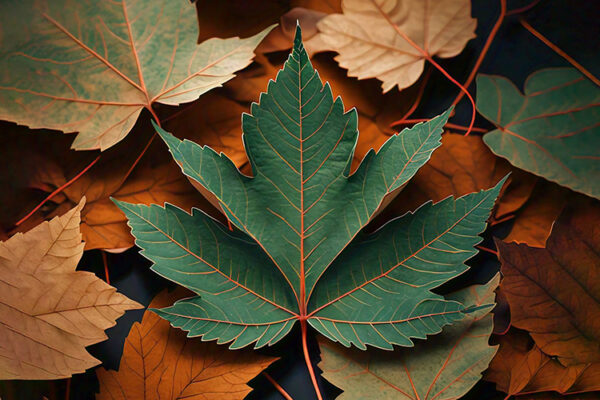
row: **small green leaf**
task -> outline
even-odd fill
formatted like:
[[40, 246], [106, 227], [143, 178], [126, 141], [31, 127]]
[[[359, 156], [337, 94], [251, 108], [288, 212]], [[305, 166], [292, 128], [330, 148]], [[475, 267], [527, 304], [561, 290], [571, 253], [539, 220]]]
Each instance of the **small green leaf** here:
[[347, 349], [323, 339], [319, 339], [322, 360], [319, 366], [323, 371], [323, 377], [345, 391], [337, 398], [341, 400], [366, 399], [388, 400], [412, 399], [431, 400], [448, 400], [461, 398], [480, 380], [482, 371], [486, 369], [497, 350], [497, 346], [489, 346], [488, 341], [493, 329], [493, 318], [490, 313], [494, 302], [494, 291], [499, 281], [499, 274], [488, 283], [480, 286], [472, 286], [449, 295], [449, 299], [455, 300], [477, 311], [468, 314], [463, 320], [445, 328], [441, 334], [426, 341], [417, 343], [414, 349], [399, 349], [392, 352], [371, 351], [361, 352], [354, 349]]
[[600, 141], [596, 139], [600, 136], [600, 88], [573, 68], [561, 68], [541, 70], [531, 75], [526, 81], [523, 94], [506, 78], [488, 75], [477, 75], [477, 109], [498, 128], [484, 135], [484, 141], [494, 153], [509, 160], [513, 165], [569, 188], [600, 199]]
[[467, 270], [463, 262], [476, 253], [474, 249], [503, 181], [490, 190], [426, 206], [390, 223], [373, 236], [360, 233], [389, 193], [402, 187], [430, 157], [440, 143], [441, 132], [450, 112], [392, 136], [378, 152], [370, 151], [354, 174], [349, 173], [358, 134], [356, 110], [345, 112], [340, 97], [334, 100], [328, 84], [323, 85], [303, 48], [298, 28], [293, 50], [284, 67], [243, 120], [244, 142], [253, 170], [253, 177], [243, 175], [229, 159], [208, 147], [178, 139], [156, 126], [184, 173], [212, 193], [236, 230], [232, 232], [195, 209], [192, 216], [170, 205], [150, 207], [118, 203], [128, 217], [136, 241], [159, 274], [196, 292], [198, 296], [159, 311], [160, 315], [195, 336], [231, 343], [235, 349], [255, 342], [257, 347], [274, 343], [287, 334], [296, 320], [309, 323], [329, 338], [364, 348], [366, 343], [388, 349], [394, 344], [412, 346], [411, 338], [440, 332], [443, 325], [464, 318], [462, 304], [430, 292], [436, 287]]
[[211, 39], [197, 45], [198, 30], [195, 7], [187, 0], [106, 1], [84, 0], [8, 0], [0, 2], [0, 37], [2, 44], [0, 57], [0, 118], [35, 128], [47, 128], [79, 133], [72, 146], [79, 150], [98, 149], [105, 150], [123, 139], [133, 127], [141, 111], [155, 103], [174, 105], [194, 100], [204, 93], [233, 78], [234, 72], [248, 65], [254, 55], [253, 50], [271, 28], [247, 39]]

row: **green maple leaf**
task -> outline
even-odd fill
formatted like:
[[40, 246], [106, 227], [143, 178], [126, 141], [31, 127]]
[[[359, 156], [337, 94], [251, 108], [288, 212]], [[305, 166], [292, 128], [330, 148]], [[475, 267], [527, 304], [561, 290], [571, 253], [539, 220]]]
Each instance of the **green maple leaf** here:
[[248, 65], [254, 55], [253, 50], [271, 28], [249, 38], [211, 39], [197, 45], [198, 27], [195, 7], [187, 0], [106, 1], [86, 0], [5, 0], [0, 3], [0, 104], [0, 118], [35, 128], [47, 128], [70, 132], [79, 132], [72, 147], [79, 150], [106, 149], [123, 139], [133, 127], [143, 109], [151, 110], [154, 103], [175, 105], [197, 99], [201, 94], [221, 85], [233, 77], [234, 72]]
[[448, 295], [448, 299], [454, 299], [476, 310], [466, 314], [464, 319], [444, 328], [442, 333], [424, 342], [416, 343], [414, 349], [399, 348], [392, 352], [373, 351], [367, 352], [351, 349], [347, 349], [325, 340], [320, 340], [321, 356], [322, 360], [319, 365], [326, 379], [344, 391], [337, 400], [370, 399], [419, 400], [450, 400], [462, 398], [481, 378], [481, 374], [488, 366], [499, 346], [490, 346], [488, 342], [493, 330], [493, 317], [491, 311], [494, 305], [494, 292], [499, 282], [499, 273], [485, 285], [474, 285]]
[[600, 88], [574, 68], [552, 68], [538, 71], [529, 76], [525, 83], [524, 94], [509, 80], [499, 76], [477, 75], [477, 110], [498, 127], [484, 136], [484, 141], [494, 153], [509, 160], [513, 165], [561, 185], [596, 198], [600, 198], [600, 140], [597, 139], [600, 134]]
[[358, 134], [356, 109], [345, 113], [341, 98], [333, 99], [329, 84], [323, 85], [304, 50], [298, 27], [293, 50], [283, 69], [243, 120], [244, 142], [253, 170], [253, 178], [241, 174], [231, 160], [209, 148], [179, 139], [156, 127], [185, 174], [213, 194], [236, 230], [232, 232], [197, 209], [190, 215], [174, 206], [147, 206], [116, 202], [126, 215], [142, 254], [154, 262], [153, 271], [199, 294], [156, 312], [191, 335], [241, 348], [254, 342], [256, 347], [275, 343], [287, 334], [297, 320], [306, 331], [306, 322], [328, 338], [364, 349], [367, 344], [391, 350], [392, 344], [412, 346], [412, 339], [440, 332], [442, 326], [463, 318], [464, 305], [430, 291], [467, 270], [464, 262], [476, 253], [474, 249], [503, 182], [492, 189], [421, 206], [416, 212], [391, 221], [373, 235], [360, 233], [387, 195], [403, 186], [430, 157], [440, 140], [449, 112], [391, 137], [378, 152], [370, 151], [354, 174], [348, 174]]

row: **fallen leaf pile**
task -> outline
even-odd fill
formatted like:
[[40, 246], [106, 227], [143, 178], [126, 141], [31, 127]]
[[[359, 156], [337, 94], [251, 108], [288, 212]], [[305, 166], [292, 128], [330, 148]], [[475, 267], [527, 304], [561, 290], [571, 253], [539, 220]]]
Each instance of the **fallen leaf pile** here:
[[[484, 5], [468, 0], [234, 0], [223, 2], [204, 0], [6, 0], [0, 3], [0, 150], [5, 167], [0, 175], [0, 384], [1, 400], [140, 399], [248, 400], [270, 398], [451, 400], [494, 399], [517, 400], [600, 399], [600, 82], [587, 68], [591, 55], [554, 43], [561, 23], [543, 14], [560, 3], [495, 1]], [[597, 38], [589, 36], [579, 45], [590, 49]], [[573, 32], [591, 30], [581, 24]]]

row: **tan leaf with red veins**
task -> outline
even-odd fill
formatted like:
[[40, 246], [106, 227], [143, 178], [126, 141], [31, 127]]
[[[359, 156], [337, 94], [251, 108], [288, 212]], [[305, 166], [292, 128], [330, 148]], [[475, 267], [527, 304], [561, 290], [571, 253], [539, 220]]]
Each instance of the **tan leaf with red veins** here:
[[512, 326], [529, 331], [537, 346], [545, 353], [556, 357], [565, 366], [594, 362], [600, 362], [600, 206], [592, 202], [565, 210], [554, 224], [545, 248], [539, 248], [513, 243], [507, 244], [499, 240], [496, 241], [502, 265], [501, 269], [504, 276], [501, 288], [510, 305]]
[[84, 249], [79, 228], [80, 212], [84, 205], [84, 199], [79, 205], [62, 216], [41, 224], [25, 234], [18, 233], [6, 241], [0, 243], [0, 338], [0, 379], [57, 379], [69, 377], [75, 373], [80, 373], [100, 363], [86, 351], [85, 347], [107, 339], [104, 330], [115, 325], [115, 321], [127, 310], [142, 308], [137, 302], [130, 300], [90, 272], [75, 271]]
[[462, 51], [469, 40], [475, 37], [476, 20], [471, 17], [471, 0], [343, 0], [342, 5], [343, 14], [333, 14], [326, 17], [317, 24], [320, 40], [323, 46], [315, 51], [335, 51], [340, 54], [335, 58], [343, 68], [348, 69], [348, 75], [361, 79], [376, 78], [382, 81], [383, 92], [387, 92], [396, 86], [401, 90], [415, 83], [423, 71], [426, 58], [436, 56], [443, 58], [454, 57]]
[[[520, 399], [571, 398], [570, 394], [574, 394], [573, 400], [577, 398], [576, 393], [600, 390], [600, 363], [583, 364], [566, 367], [540, 350], [533, 342], [526, 332], [518, 330], [511, 330], [508, 334], [499, 337], [500, 348], [485, 375], [485, 379], [496, 383], [497, 389]], [[536, 396], [521, 396], [527, 394], [531, 395], [535, 393], [543, 393]]]
[[[168, 322], [147, 309], [141, 322], [133, 325], [126, 340], [119, 369], [115, 371], [100, 368], [96, 370], [100, 385], [100, 393], [96, 396], [96, 400], [135, 400], [145, 398], [154, 398], [164, 400], [186, 399], [193, 400], [242, 400], [251, 390], [247, 383], [277, 359], [249, 351], [230, 351], [225, 346], [204, 342], [200, 338], [188, 339], [184, 332], [172, 328]], [[180, 290], [169, 293], [165, 290], [157, 295], [149, 306], [153, 308], [164, 307], [188, 295], [188, 291]]]

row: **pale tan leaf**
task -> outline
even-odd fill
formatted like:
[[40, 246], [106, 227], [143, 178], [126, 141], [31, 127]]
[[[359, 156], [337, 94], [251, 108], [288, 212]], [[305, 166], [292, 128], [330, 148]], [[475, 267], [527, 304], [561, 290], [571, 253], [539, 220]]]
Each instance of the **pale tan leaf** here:
[[25, 234], [18, 233], [5, 242], [0, 242], [0, 346], [0, 379], [56, 379], [68, 377], [100, 363], [86, 351], [85, 346], [107, 339], [104, 330], [114, 325], [116, 320], [127, 310], [142, 308], [138, 303], [129, 299], [91, 273], [75, 270], [82, 255], [84, 246], [79, 228], [80, 214], [86, 200], [82, 200], [76, 207], [62, 216], [41, 224]]
[[[330, 15], [320, 21], [317, 25], [322, 48], [313, 48], [314, 51], [335, 51], [339, 53], [336, 59], [342, 67], [348, 69], [348, 74], [362, 79], [375, 78], [381, 80], [384, 93], [396, 86], [401, 90], [416, 82], [423, 71], [425, 58], [435, 56], [445, 58], [454, 57], [463, 50], [467, 42], [475, 36], [476, 20], [471, 17], [471, 5], [469, 0], [344, 0], [342, 4], [343, 14]], [[422, 52], [413, 46], [406, 38], [419, 46]]]

